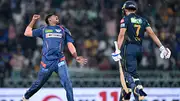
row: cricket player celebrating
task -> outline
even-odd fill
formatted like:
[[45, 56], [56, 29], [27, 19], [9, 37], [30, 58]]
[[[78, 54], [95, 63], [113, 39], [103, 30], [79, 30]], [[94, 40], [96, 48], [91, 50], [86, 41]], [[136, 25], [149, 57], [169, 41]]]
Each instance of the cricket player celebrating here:
[[28, 99], [32, 96], [41, 88], [51, 75], [55, 71], [58, 75], [60, 79], [60, 81], [63, 87], [65, 88], [66, 92], [67, 100], [70, 101], [74, 101], [73, 94], [72, 84], [70, 80], [67, 68], [68, 68], [66, 63], [65, 61], [65, 57], [63, 53], [64, 46], [67, 45], [70, 52], [76, 60], [76, 61], [82, 65], [86, 63], [87, 61], [87, 59], [86, 59], [81, 56], [77, 56], [76, 48], [74, 47], [73, 43], [74, 41], [69, 30], [63, 26], [59, 25], [59, 17], [54, 14], [50, 14], [46, 17], [45, 21], [47, 24], [47, 26], [32, 30], [33, 27], [36, 22], [40, 17], [40, 15], [38, 15], [34, 14], [32, 19], [30, 23], [27, 27], [24, 33], [25, 36], [32, 37], [38, 37], [42, 38], [43, 41], [42, 58], [40, 66], [40, 71], [39, 71], [37, 80], [35, 81], [29, 89], [24, 95], [23, 97], [23, 101], [28, 101]]
[[[120, 98], [120, 101], [129, 101], [130, 99], [131, 91], [134, 95], [135, 99], [135, 101], [139, 101], [143, 100], [146, 95], [147, 97], [147, 95], [143, 90], [143, 88], [139, 79], [138, 75], [136, 71], [138, 65], [141, 59], [142, 55], [142, 42], [144, 35], [145, 32], [149, 33], [148, 34], [158, 46], [160, 51], [160, 57], [163, 59], [169, 59], [171, 55], [171, 51], [167, 48], [164, 47], [151, 28], [147, 20], [135, 14], [137, 7], [136, 3], [132, 1], [126, 1], [123, 6], [122, 9], [124, 16], [121, 20], [120, 23], [120, 32], [118, 36], [118, 48], [119, 50], [112, 53], [112, 59], [113, 57], [114, 61], [118, 61], [122, 58], [120, 54], [120, 50], [122, 46], [124, 39], [126, 40], [125, 41], [124, 44], [123, 48], [124, 48], [123, 52], [123, 56], [125, 60], [125, 66], [124, 70], [125, 72], [124, 74], [127, 85], [130, 89], [129, 93], [125, 92], [125, 90], [122, 90]], [[126, 33], [127, 38], [126, 39], [125, 38], [125, 33]]]

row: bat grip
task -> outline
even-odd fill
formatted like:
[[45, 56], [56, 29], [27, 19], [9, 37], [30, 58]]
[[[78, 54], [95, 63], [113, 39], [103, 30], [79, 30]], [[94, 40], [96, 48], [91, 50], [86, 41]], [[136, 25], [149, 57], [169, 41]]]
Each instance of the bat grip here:
[[114, 41], [115, 49], [117, 52], [119, 50], [118, 47], [117, 41]]

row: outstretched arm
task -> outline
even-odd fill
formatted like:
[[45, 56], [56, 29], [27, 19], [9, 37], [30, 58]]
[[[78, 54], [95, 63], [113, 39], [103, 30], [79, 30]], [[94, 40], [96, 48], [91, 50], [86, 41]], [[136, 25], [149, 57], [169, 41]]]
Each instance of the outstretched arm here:
[[86, 64], [87, 63], [87, 59], [83, 58], [82, 56], [78, 56], [76, 50], [76, 49], [72, 42], [68, 42], [67, 45], [69, 50], [72, 55], [76, 60], [76, 61], [82, 65]]
[[31, 21], [28, 26], [27, 26], [25, 31], [24, 34], [26, 36], [32, 37], [33, 36], [32, 33], [32, 29], [38, 18], [39, 20], [40, 16], [41, 15], [35, 15], [37, 14], [33, 15], [33, 17]]

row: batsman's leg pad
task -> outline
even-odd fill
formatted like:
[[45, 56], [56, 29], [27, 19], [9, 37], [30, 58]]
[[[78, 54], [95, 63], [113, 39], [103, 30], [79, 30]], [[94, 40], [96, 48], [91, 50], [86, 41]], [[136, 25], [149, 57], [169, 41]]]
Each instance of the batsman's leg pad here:
[[125, 101], [125, 100], [129, 101], [131, 96], [131, 91], [128, 93], [126, 93], [124, 89], [122, 89], [119, 101]]
[[147, 96], [147, 95], [143, 90], [143, 86], [142, 86], [139, 78], [134, 78], [134, 81], [137, 86], [137, 87], [139, 90], [140, 97], [141, 96]]
[[145, 96], [147, 96], [147, 94], [142, 90], [144, 89], [140, 89], [136, 86], [133, 93], [134, 93], [134, 96], [137, 101], [139, 100], [141, 100], [139, 101], [144, 100]]
[[126, 100], [130, 100], [131, 92], [127, 93], [124, 93], [124, 95], [123, 99]]
[[142, 85], [139, 85], [137, 86], [136, 83], [141, 83], [140, 82], [136, 82], [135, 84], [135, 80], [134, 79], [129, 73], [125, 72], [125, 76], [126, 80], [128, 83], [128, 84], [133, 91], [134, 97], [135, 97], [135, 101], [139, 101], [139, 99], [142, 99], [146, 96], [148, 95], [141, 89], [143, 89]]
[[142, 96], [147, 96], [147, 95], [143, 90], [143, 86], [142, 85], [138, 85], [135, 87], [139, 89], [139, 95]]
[[128, 86], [132, 89], [133, 89], [137, 86], [136, 85], [133, 79], [133, 78], [129, 73], [126, 72], [124, 73], [125, 77], [127, 83], [128, 81]]
[[142, 90], [144, 89], [140, 89], [139, 92], [140, 96], [147, 96], [147, 94]]

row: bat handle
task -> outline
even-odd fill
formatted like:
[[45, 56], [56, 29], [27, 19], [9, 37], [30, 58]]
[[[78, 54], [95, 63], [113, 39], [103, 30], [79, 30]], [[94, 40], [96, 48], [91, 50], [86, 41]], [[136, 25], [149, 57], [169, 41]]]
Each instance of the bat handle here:
[[117, 52], [119, 50], [118, 47], [117, 41], [114, 41], [115, 49]]

